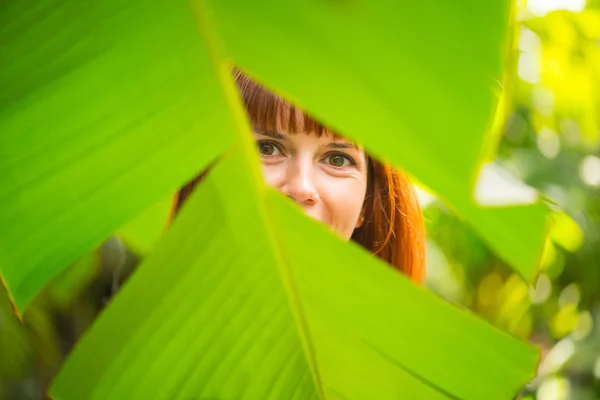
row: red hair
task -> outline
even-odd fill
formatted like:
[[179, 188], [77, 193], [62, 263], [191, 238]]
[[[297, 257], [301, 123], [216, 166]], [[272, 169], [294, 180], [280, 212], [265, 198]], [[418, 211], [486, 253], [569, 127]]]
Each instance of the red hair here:
[[[425, 270], [424, 225], [419, 205], [412, 184], [404, 173], [393, 169], [386, 163], [381, 163], [368, 156], [368, 179], [367, 190], [362, 213], [365, 222], [353, 232], [351, 239], [369, 251], [406, 275], [415, 282], [422, 282]], [[266, 89], [241, 71], [234, 69], [233, 73], [252, 125], [256, 129], [293, 134], [302, 133], [321, 135], [337, 134], [285, 100]], [[204, 177], [206, 171], [179, 190], [174, 199], [172, 216], [174, 216], [195, 187]]]

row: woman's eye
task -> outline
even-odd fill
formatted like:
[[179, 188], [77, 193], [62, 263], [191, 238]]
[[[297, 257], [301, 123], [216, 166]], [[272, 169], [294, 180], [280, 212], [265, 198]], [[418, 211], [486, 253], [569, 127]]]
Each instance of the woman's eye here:
[[262, 142], [258, 142], [258, 150], [261, 155], [270, 156], [280, 155], [280, 151], [278, 147], [274, 144], [270, 142], [264, 141], [260, 141]]
[[352, 160], [347, 156], [340, 154], [333, 154], [328, 157], [329, 159], [328, 161], [330, 165], [331, 165], [337, 168], [345, 167], [352, 164]]

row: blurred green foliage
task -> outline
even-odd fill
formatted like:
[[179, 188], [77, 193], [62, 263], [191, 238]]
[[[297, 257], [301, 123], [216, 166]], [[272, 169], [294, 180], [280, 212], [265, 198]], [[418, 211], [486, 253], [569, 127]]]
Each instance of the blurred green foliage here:
[[[509, 115], [496, 162], [542, 194], [564, 212], [557, 214], [548, 239], [535, 286], [531, 288], [491, 251], [472, 229], [437, 201], [430, 202], [424, 210], [428, 225], [428, 286], [449, 300], [474, 310], [493, 324], [539, 345], [543, 355], [538, 375], [523, 392], [522, 399], [554, 400], [566, 399], [583, 400], [600, 398], [600, 32], [600, 1], [590, 1], [583, 12], [553, 11], [541, 16], [533, 15], [524, 4], [519, 11], [519, 40], [514, 50], [515, 70], [519, 78], [510, 97]], [[120, 230], [124, 240], [114, 237], [69, 267], [49, 284], [25, 313], [23, 324], [16, 318], [4, 290], [0, 290], [0, 399], [45, 399], [44, 392], [66, 355], [157, 238], [151, 235], [136, 244], [128, 240], [127, 233], [140, 229], [134, 222]], [[161, 213], [168, 211], [168, 199], [161, 203]], [[139, 223], [156, 224], [142, 215]]]

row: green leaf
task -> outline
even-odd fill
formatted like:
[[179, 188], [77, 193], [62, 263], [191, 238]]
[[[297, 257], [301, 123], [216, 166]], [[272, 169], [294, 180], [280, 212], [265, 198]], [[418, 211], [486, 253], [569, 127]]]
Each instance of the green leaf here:
[[154, 247], [162, 235], [170, 215], [173, 196], [168, 196], [152, 204], [139, 215], [127, 223], [117, 231], [117, 235], [123, 239], [129, 248], [142, 255], [149, 253]]
[[93, 247], [152, 203], [173, 192], [233, 143], [233, 125], [225, 115], [227, 108], [190, 6], [187, 2], [140, 1], [125, 5], [115, 0], [84, 3], [49, 0], [38, 0], [3, 2], [0, 6], [0, 27], [2, 63], [0, 67], [0, 217], [0, 270], [17, 308], [22, 311], [41, 287], [63, 267]]
[[513, 398], [522, 386], [532, 378], [539, 354], [535, 348], [492, 328], [486, 323], [463, 310], [458, 309], [412, 283], [356, 246], [347, 249], [342, 242], [331, 237], [325, 229], [316, 229], [297, 210], [293, 210], [281, 196], [272, 194], [268, 200], [269, 209], [274, 211], [273, 222], [278, 229], [289, 271], [295, 281], [306, 318], [322, 380], [330, 387], [326, 398], [415, 398], [504, 399]]
[[511, 1], [499, 0], [482, 2], [473, 0], [461, 2], [460, 6], [444, 0], [421, 2], [415, 1], [399, 3], [380, 1], [296, 1], [292, 3], [270, 0], [243, 2], [208, 0], [218, 35], [230, 57], [246, 71], [345, 135], [363, 144], [371, 154], [402, 167], [453, 207], [489, 244], [493, 249], [528, 280], [535, 275], [548, 223], [548, 209], [540, 203], [528, 206], [483, 209], [473, 201], [472, 191], [482, 157], [490, 146], [484, 133], [490, 129], [502, 77], [503, 56]]
[[237, 151], [218, 164], [190, 199], [163, 240], [127, 284], [65, 364], [51, 391], [55, 399], [203, 399], [315, 399], [318, 392], [322, 399], [385, 399], [408, 398], [447, 399], [504, 399], [514, 397], [519, 388], [532, 378], [538, 351], [417, 286], [357, 246], [344, 243], [325, 228], [306, 218], [287, 200], [265, 188], [256, 178], [257, 165]]
[[56, 380], [51, 392], [55, 399], [140, 399], [237, 398], [243, 395], [256, 399], [316, 399], [308, 368], [277, 271], [275, 257], [258, 210], [260, 198], [252, 186], [255, 179], [243, 159], [231, 157], [214, 169], [186, 205], [165, 237], [117, 296], [68, 360]]
[[2, 356], [0, 366], [0, 398], [7, 398], [5, 382], [16, 381], [22, 376], [26, 374], [27, 369], [31, 367], [35, 361], [35, 353], [31, 338], [28, 334], [28, 330], [16, 317], [13, 313], [12, 307], [4, 288], [0, 284], [0, 353]]

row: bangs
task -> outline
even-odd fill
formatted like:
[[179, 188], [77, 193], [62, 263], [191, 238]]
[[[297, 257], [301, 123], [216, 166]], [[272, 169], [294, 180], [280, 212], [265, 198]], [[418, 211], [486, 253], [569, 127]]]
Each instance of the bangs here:
[[259, 84], [237, 69], [233, 68], [234, 77], [239, 89], [253, 128], [273, 132], [292, 134], [299, 133], [316, 134], [319, 138], [323, 135], [331, 135], [337, 138], [340, 136], [326, 127], [315, 119], [308, 115], [279, 96], [271, 92]]

